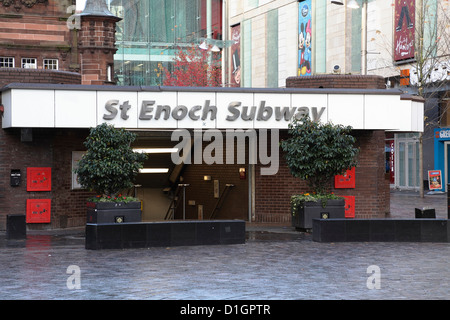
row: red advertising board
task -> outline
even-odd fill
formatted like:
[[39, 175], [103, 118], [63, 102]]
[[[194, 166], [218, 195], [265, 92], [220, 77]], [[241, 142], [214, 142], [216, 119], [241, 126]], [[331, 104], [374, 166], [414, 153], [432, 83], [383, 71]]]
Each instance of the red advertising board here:
[[50, 223], [51, 219], [51, 199], [28, 199], [27, 204], [26, 223]]
[[415, 25], [415, 0], [395, 0], [394, 34], [394, 60], [397, 61], [414, 58], [414, 47]]
[[51, 191], [51, 168], [29, 167], [31, 168], [27, 168], [27, 191]]
[[336, 175], [335, 178], [335, 188], [355, 188], [355, 166], [351, 169], [346, 171], [344, 175]]
[[355, 218], [355, 196], [343, 196], [341, 197], [345, 198], [345, 218]]

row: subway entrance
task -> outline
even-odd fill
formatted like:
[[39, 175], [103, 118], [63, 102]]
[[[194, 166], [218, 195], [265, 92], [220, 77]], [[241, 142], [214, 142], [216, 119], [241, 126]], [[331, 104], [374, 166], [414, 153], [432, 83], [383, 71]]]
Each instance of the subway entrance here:
[[[136, 140], [133, 144], [133, 149], [137, 152], [145, 152], [148, 156], [143, 168], [136, 178], [134, 190], [130, 190], [130, 194], [140, 199], [142, 203], [142, 221], [187, 220], [239, 219], [248, 221], [252, 206], [251, 195], [251, 174], [252, 166], [246, 161], [242, 164], [227, 164], [226, 161], [210, 164], [204, 161], [177, 161], [173, 160], [178, 157], [187, 157], [187, 151], [194, 155], [194, 131], [190, 132], [193, 138], [189, 145], [180, 150], [180, 141], [172, 141], [173, 131], [138, 131]], [[207, 142], [202, 148], [208, 148]]]

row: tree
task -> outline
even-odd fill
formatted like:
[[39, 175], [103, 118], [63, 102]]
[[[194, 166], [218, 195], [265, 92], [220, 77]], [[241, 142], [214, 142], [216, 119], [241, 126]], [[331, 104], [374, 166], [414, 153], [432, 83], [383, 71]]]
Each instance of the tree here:
[[215, 57], [216, 53], [211, 53], [206, 50], [202, 50], [193, 44], [191, 47], [183, 48], [179, 49], [174, 59], [173, 70], [171, 71], [165, 68], [165, 78], [162, 85], [169, 86], [179, 86], [202, 87], [216, 87], [221, 86], [221, 72], [220, 59]]
[[354, 146], [356, 138], [351, 135], [351, 126], [334, 125], [330, 123], [323, 124], [318, 122], [311, 121], [308, 115], [299, 120], [295, 118], [289, 126], [289, 133], [291, 137], [281, 142], [281, 147], [285, 153], [286, 160], [292, 175], [308, 182], [309, 187], [318, 194], [323, 194], [327, 193], [332, 178], [336, 175], [342, 174], [352, 167], [356, 166], [359, 149]]
[[147, 156], [144, 154], [132, 152], [131, 144], [136, 138], [135, 134], [124, 129], [116, 129], [114, 126], [104, 123], [92, 129], [84, 144], [87, 149], [86, 153], [78, 163], [78, 168], [74, 170], [78, 175], [79, 182], [83, 187], [106, 197], [107, 198], [113, 198], [117, 196], [119, 192], [133, 187], [133, 182], [135, 177], [143, 166], [143, 163]]

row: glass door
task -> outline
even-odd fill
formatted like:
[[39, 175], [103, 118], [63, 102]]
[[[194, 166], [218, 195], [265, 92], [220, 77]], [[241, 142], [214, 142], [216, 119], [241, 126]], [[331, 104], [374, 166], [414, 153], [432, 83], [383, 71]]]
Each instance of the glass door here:
[[418, 189], [420, 180], [419, 177], [419, 143], [416, 137], [412, 134], [397, 134], [397, 148], [398, 156], [396, 157], [398, 170], [396, 172], [396, 186], [401, 189]]

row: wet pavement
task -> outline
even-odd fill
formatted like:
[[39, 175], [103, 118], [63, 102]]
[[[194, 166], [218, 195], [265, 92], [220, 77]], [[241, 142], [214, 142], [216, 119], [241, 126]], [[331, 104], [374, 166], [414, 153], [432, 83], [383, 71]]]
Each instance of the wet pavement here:
[[[247, 228], [247, 240], [245, 244], [116, 250], [93, 251], [84, 249], [84, 228], [46, 232], [28, 232], [26, 240], [5, 240], [5, 233], [0, 233], [0, 300], [218, 300], [315, 300], [344, 299], [348, 300], [419, 299], [450, 299], [450, 243], [367, 243], [363, 242], [339, 243], [317, 243], [312, 241], [311, 234], [299, 232], [288, 226], [269, 226], [249, 224]], [[435, 207], [438, 218], [447, 218], [447, 195], [427, 195], [422, 199], [412, 192], [394, 192], [391, 200], [392, 218], [414, 218], [414, 207]]]

